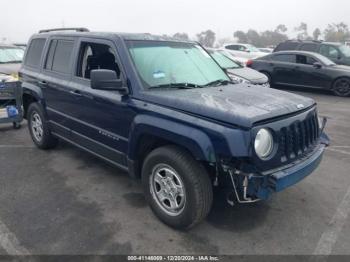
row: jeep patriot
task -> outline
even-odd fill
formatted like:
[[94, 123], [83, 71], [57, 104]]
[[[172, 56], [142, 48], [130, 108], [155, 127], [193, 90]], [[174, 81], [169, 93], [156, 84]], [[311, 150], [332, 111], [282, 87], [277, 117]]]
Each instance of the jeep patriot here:
[[43, 30], [30, 39], [20, 74], [23, 90], [23, 106], [32, 140], [39, 149], [49, 149], [55, 147], [59, 139], [64, 140], [128, 172], [132, 178], [141, 179], [146, 199], [156, 216], [169, 226], [180, 229], [190, 228], [205, 218], [211, 209], [214, 189], [225, 190], [229, 203], [250, 203], [261, 200], [266, 200], [273, 194], [294, 185], [313, 172], [319, 164], [328, 141], [323, 131], [326, 120], [318, 118], [316, 104], [312, 99], [278, 90], [246, 84], [235, 84], [201, 45], [195, 42], [183, 41], [146, 34], [104, 33], [91, 32], [83, 28]]

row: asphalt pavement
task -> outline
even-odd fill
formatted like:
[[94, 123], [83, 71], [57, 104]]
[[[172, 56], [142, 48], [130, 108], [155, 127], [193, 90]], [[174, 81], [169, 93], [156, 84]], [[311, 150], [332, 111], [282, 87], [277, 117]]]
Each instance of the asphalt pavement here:
[[130, 179], [127, 174], [84, 152], [66, 143], [60, 143], [57, 149], [43, 152], [34, 146], [30, 138], [25, 122], [20, 130], [13, 130], [11, 125], [0, 125], [0, 254], [209, 254], [213, 255], [236, 254], [350, 254], [350, 98], [339, 98], [327, 93], [303, 92], [296, 93], [312, 97], [318, 102], [319, 114], [328, 117], [327, 132], [331, 139], [331, 145], [326, 151], [320, 167], [310, 176], [295, 186], [275, 195], [271, 200], [248, 205], [228, 206], [221, 197], [216, 197], [212, 211], [204, 222], [187, 232], [176, 231], [161, 223], [153, 214], [144, 199], [140, 182]]

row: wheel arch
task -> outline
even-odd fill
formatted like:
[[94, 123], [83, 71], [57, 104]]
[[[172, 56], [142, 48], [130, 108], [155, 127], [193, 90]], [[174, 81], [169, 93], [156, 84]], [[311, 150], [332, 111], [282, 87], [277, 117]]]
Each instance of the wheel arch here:
[[157, 148], [166, 145], [175, 145], [184, 149], [190, 153], [196, 160], [211, 163], [217, 162], [213, 146], [208, 136], [201, 130], [172, 121], [151, 116], [145, 115], [136, 116], [130, 135], [128, 151], [128, 161], [130, 173], [134, 177], [139, 177], [141, 168], [144, 160], [148, 153]]

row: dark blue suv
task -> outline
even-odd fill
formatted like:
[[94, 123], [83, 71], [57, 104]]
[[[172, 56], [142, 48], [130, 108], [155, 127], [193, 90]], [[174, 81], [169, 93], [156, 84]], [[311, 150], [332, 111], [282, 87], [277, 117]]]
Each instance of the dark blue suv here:
[[272, 89], [233, 83], [211, 56], [198, 43], [181, 41], [143, 34], [93, 33], [85, 29], [76, 29], [75, 32], [45, 30], [31, 37], [20, 74], [24, 91], [23, 102], [30, 133], [35, 144], [42, 149], [54, 148], [60, 138], [128, 172], [133, 177], [142, 179], [145, 195], [154, 213], [165, 223], [176, 228], [188, 228], [196, 224], [206, 217], [211, 208], [214, 187], [226, 191], [230, 202], [248, 203], [268, 199], [271, 194], [282, 190], [298, 182], [311, 173], [319, 164], [328, 141], [322, 130], [325, 123], [318, 118], [316, 104], [312, 99]]

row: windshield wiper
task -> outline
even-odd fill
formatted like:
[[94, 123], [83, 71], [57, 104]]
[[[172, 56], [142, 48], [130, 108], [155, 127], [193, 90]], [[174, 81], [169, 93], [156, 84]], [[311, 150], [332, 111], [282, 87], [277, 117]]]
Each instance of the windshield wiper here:
[[204, 87], [212, 86], [216, 86], [227, 85], [233, 83], [233, 82], [229, 80], [224, 80], [220, 79], [218, 80], [217, 80], [210, 82], [203, 86], [206, 86]]
[[196, 84], [190, 83], [169, 83], [167, 84], [163, 84], [155, 86], [152, 86], [148, 88], [150, 89], [167, 88], [171, 88], [186, 89], [190, 89], [194, 88], [203, 87], [201, 86]]

